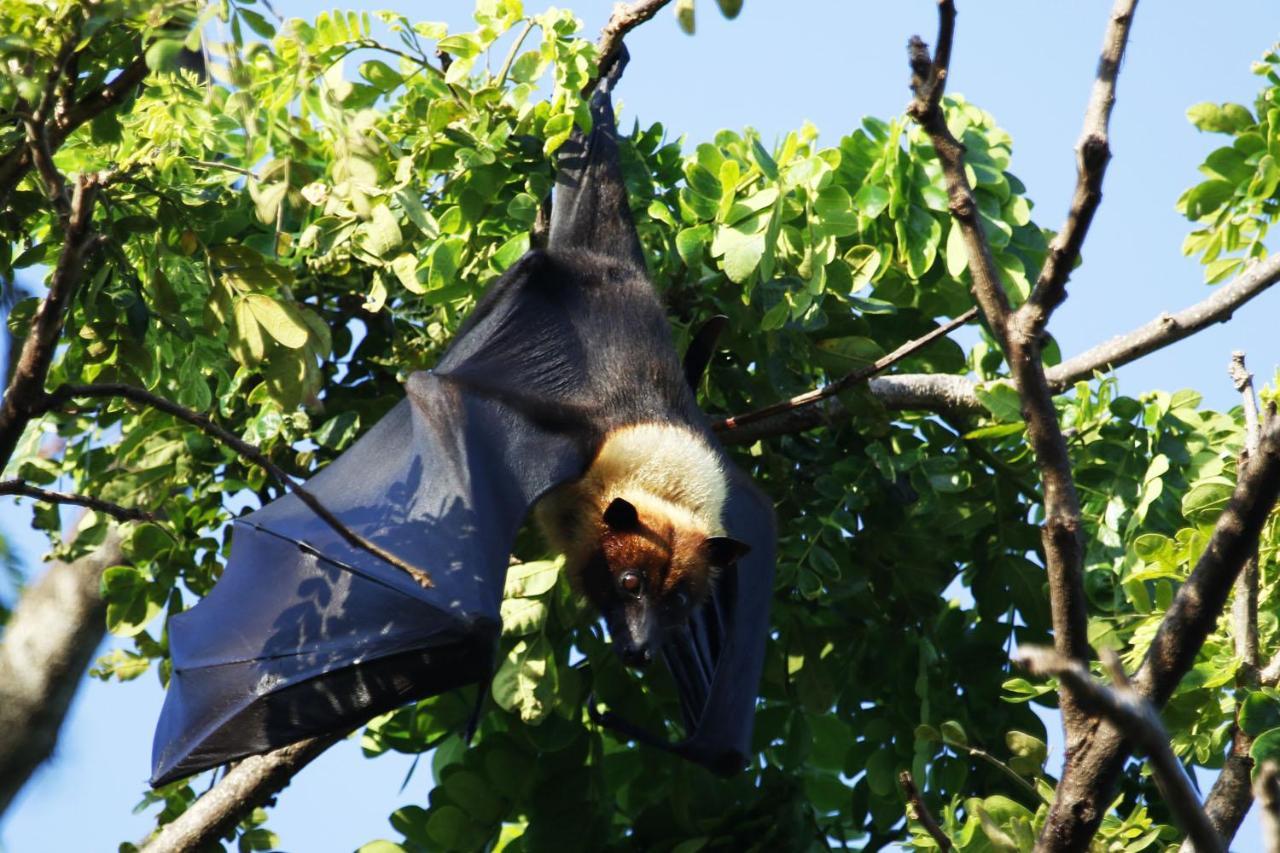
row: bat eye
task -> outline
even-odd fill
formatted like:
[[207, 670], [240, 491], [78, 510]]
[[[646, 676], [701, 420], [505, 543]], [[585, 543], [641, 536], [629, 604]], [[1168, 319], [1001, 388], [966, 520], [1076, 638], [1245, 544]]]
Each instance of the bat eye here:
[[637, 596], [641, 593], [643, 586], [643, 580], [639, 574], [633, 571], [628, 571], [619, 577], [619, 584], [622, 590], [631, 595]]
[[673, 599], [677, 609], [683, 611], [688, 607], [689, 601], [689, 597], [687, 593], [683, 591], [678, 591], [675, 594]]

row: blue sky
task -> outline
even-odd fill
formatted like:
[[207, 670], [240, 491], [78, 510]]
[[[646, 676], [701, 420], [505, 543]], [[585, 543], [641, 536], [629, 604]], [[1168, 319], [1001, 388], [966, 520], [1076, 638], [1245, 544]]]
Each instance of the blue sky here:
[[[1196, 166], [1221, 140], [1198, 132], [1185, 120], [1186, 107], [1202, 100], [1251, 102], [1258, 86], [1248, 67], [1280, 36], [1274, 4], [1259, 0], [1223, 0], [1217, 4], [1151, 3], [1139, 7], [1119, 88], [1112, 128], [1112, 161], [1101, 206], [1069, 288], [1070, 297], [1051, 325], [1066, 356], [1209, 295], [1197, 263], [1180, 255], [1188, 225], [1173, 209], [1179, 193], [1197, 180]], [[618, 90], [624, 126], [659, 121], [692, 144], [709, 139], [720, 128], [756, 127], [767, 143], [810, 120], [832, 146], [865, 115], [899, 115], [909, 99], [904, 45], [912, 33], [935, 38], [935, 4], [929, 0], [788, 0], [747, 0], [737, 21], [723, 21], [711, 0], [698, 0], [698, 35], [685, 37], [665, 12], [629, 37], [632, 61]], [[1038, 223], [1060, 228], [1074, 182], [1074, 152], [1110, 0], [961, 0], [949, 88], [992, 112], [1014, 139], [1013, 170], [1027, 185]], [[126, 685], [89, 683], [78, 698], [55, 758], [37, 774], [0, 827], [0, 851], [94, 850], [141, 838], [152, 823], [148, 815], [131, 815], [148, 775], [151, 732], [163, 698], [153, 674]], [[398, 805], [425, 801], [430, 776], [420, 770], [403, 794], [397, 793], [410, 762], [404, 755], [365, 761], [355, 743], [344, 743], [321, 758], [284, 792], [270, 822], [286, 850], [346, 852], [375, 837], [396, 837], [385, 818]], [[1236, 318], [1119, 371], [1122, 391], [1196, 387], [1210, 406], [1226, 408], [1237, 404], [1225, 370], [1232, 349], [1245, 349], [1258, 379], [1270, 382], [1280, 361], [1280, 336], [1273, 334], [1280, 293], [1266, 293], [1241, 311]], [[414, 19], [445, 20], [454, 29], [468, 29], [471, 0], [381, 3], [356, 8], [394, 8]], [[26, 532], [26, 509], [0, 506], [0, 524], [38, 573], [42, 541]], [[598, 33], [613, 4], [607, 0], [567, 4], [585, 19], [587, 33]], [[279, 0], [274, 5], [285, 16], [311, 17], [330, 4]], [[1236, 849], [1261, 849], [1253, 819]]]

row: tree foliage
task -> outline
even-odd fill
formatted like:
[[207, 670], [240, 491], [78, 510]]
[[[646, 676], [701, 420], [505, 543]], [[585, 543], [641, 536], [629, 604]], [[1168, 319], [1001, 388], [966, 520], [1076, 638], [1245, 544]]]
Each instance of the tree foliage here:
[[[176, 4], [110, 0], [91, 5], [0, 3], [0, 112], [29, 111], [73, 42], [84, 90], [102, 85], [142, 55], [149, 73], [134, 97], [65, 133], [53, 159], [60, 173], [108, 172], [92, 223], [101, 237], [88, 257], [47, 384], [125, 382], [207, 414], [300, 478], [322, 468], [399, 399], [401, 379], [432, 364], [485, 285], [521, 255], [553, 178], [550, 154], [590, 118], [579, 94], [594, 74], [597, 52], [569, 11], [525, 12], [519, 0], [481, 0], [469, 33], [393, 15], [337, 12], [283, 23], [254, 3]], [[1031, 706], [1054, 707], [1054, 687], [1011, 670], [1010, 648], [1050, 637], [1038, 480], [1001, 350], [983, 331], [968, 349], [944, 339], [901, 363], [900, 370], [975, 376], [982, 414], [889, 411], [865, 390], [843, 395], [844, 419], [742, 448], [738, 457], [773, 498], [780, 521], [779, 568], [752, 767], [729, 781], [596, 728], [585, 713], [591, 695], [656, 730], [679, 715], [665, 676], [627, 674], [537, 536], [524, 534], [507, 584], [500, 662], [474, 745], [461, 743], [475, 688], [426, 700], [370, 721], [360, 738], [366, 754], [429, 752], [433, 789], [389, 818], [396, 841], [373, 841], [364, 850], [764, 850], [935, 841], [906, 818], [897, 773], [911, 769], [957, 847], [968, 852], [1030, 847], [1054, 794], [1043, 725]], [[807, 125], [770, 148], [749, 128], [692, 148], [660, 124], [636, 125], [623, 142], [624, 172], [652, 276], [682, 342], [703, 318], [723, 312], [730, 326], [701, 393], [708, 413], [730, 415], [805, 391], [864, 365], [970, 307], [969, 272], [936, 154], [923, 131], [902, 118], [870, 119], [828, 148]], [[128, 525], [125, 564], [104, 572], [108, 629], [134, 643], [99, 660], [93, 674], [105, 679], [168, 678], [166, 621], [209, 591], [229, 550], [230, 517], [282, 493], [265, 473], [189, 425], [146, 406], [98, 401], [33, 419], [5, 474], [157, 512], [161, 521]], [[1191, 390], [1124, 396], [1101, 375], [1058, 400], [1084, 510], [1090, 643], [1138, 662], [1231, 492], [1243, 439], [1239, 412], [1209, 412]], [[1280, 181], [1280, 82], [1270, 53], [1256, 107], [1197, 105], [1189, 114], [1199, 128], [1232, 135], [1180, 202], [1195, 228], [1186, 242], [1218, 283], [1261, 254]], [[1011, 302], [1025, 301], [1045, 257], [1048, 235], [1012, 168], [1012, 141], [991, 115], [956, 95], [944, 102], [949, 129], [963, 143], [982, 221]], [[1229, 623], [1222, 621], [1164, 711], [1179, 756], [1198, 767], [1221, 767], [1238, 706], [1258, 757], [1280, 756], [1280, 692], [1243, 687]], [[0, 192], [0, 278], [52, 270], [65, 243], [64, 220], [35, 169]], [[1152, 783], [1134, 769], [1099, 834], [1107, 850], [1160, 850], [1179, 838]], [[113, 520], [91, 511], [67, 545], [56, 506], [40, 505], [35, 519], [64, 557], [94, 549]], [[1278, 649], [1274, 523], [1262, 541], [1261, 647]], [[194, 801], [194, 784], [180, 781], [144, 797], [166, 823]], [[260, 809], [238, 827], [241, 850], [276, 845]], [[39, 304], [35, 296], [13, 306], [8, 325], [21, 340]], [[0, 150], [24, 146], [21, 121], [0, 126]], [[207, 79], [183, 60], [203, 46]], [[201, 38], [222, 23], [230, 41]]]

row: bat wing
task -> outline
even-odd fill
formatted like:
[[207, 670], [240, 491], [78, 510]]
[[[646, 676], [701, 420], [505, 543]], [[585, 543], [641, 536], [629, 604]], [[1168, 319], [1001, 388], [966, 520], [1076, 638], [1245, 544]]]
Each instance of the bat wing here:
[[513, 539], [531, 504], [552, 486], [581, 474], [593, 439], [575, 407], [591, 363], [575, 350], [574, 320], [545, 257], [531, 252], [495, 284], [435, 371], [411, 375], [402, 401], [353, 446], [306, 484], [308, 489], [349, 528], [430, 574], [435, 586], [425, 589], [396, 567], [350, 545], [292, 495], [236, 520], [231, 558], [215, 589], [192, 609], [172, 618], [169, 629], [173, 671], [153, 746], [153, 784], [160, 784], [224, 762], [323, 733], [343, 731], [398, 705], [487, 677], [499, 626], [499, 607]]

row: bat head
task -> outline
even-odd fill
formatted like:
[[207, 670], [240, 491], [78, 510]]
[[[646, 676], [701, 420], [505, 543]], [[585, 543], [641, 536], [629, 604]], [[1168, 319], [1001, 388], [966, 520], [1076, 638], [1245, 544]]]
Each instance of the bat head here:
[[691, 613], [707, 599], [717, 572], [732, 569], [750, 546], [726, 536], [710, 536], [703, 530], [690, 529], [659, 513], [643, 516], [636, 506], [622, 498], [616, 498], [604, 509], [600, 553], [583, 575], [584, 594], [605, 617], [615, 650], [626, 665], [644, 667], [657, 655], [665, 632], [686, 623]]

